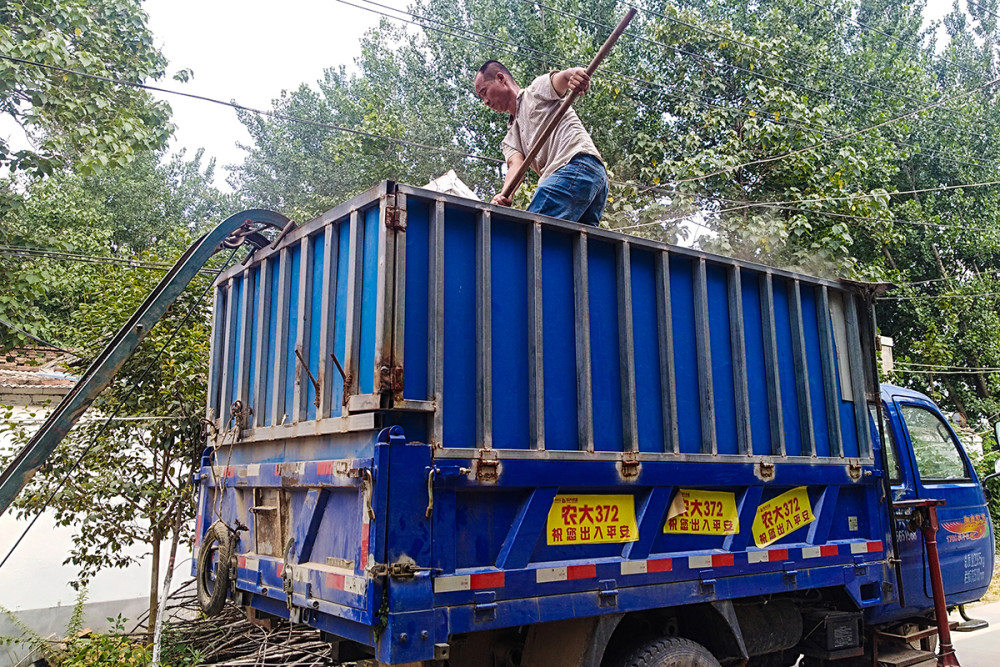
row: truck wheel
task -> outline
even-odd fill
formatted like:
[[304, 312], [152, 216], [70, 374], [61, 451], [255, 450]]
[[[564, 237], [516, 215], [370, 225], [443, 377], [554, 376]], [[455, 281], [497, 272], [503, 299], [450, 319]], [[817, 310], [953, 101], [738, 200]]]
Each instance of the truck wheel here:
[[[235, 547], [229, 528], [222, 521], [216, 521], [206, 532], [198, 555], [197, 574], [197, 598], [202, 611], [208, 616], [213, 616], [221, 612], [226, 600], [230, 582], [230, 569]], [[214, 573], [212, 567], [213, 557], [217, 554], [216, 567]]]
[[629, 653], [618, 667], [720, 667], [718, 660], [705, 648], [699, 644], [687, 639], [672, 637], [665, 637], [650, 641]]

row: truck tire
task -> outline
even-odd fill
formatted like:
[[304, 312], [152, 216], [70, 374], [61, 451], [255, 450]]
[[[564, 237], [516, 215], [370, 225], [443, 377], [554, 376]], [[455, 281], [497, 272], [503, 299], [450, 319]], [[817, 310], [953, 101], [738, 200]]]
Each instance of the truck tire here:
[[663, 637], [648, 642], [633, 650], [619, 663], [618, 667], [720, 667], [720, 663], [706, 648], [695, 642], [687, 639], [674, 637]]
[[[207, 617], [219, 614], [224, 606], [230, 585], [230, 569], [235, 547], [230, 530], [222, 521], [216, 521], [206, 532], [199, 551], [197, 569], [197, 597], [199, 605]], [[213, 581], [211, 566], [214, 552], [219, 553]]]

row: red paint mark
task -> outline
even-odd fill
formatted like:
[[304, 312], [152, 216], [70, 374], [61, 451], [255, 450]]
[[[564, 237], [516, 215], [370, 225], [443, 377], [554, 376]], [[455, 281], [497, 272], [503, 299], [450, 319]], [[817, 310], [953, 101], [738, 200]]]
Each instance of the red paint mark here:
[[785, 561], [789, 558], [787, 549], [779, 549], [775, 550], [770, 550], [768, 553], [768, 562], [774, 562]]
[[820, 555], [824, 557], [834, 556], [838, 555], [839, 551], [838, 545], [824, 545], [820, 547]]
[[363, 524], [363, 529], [361, 537], [361, 545], [359, 563], [359, 568], [362, 572], [367, 566], [369, 547], [369, 524]]
[[647, 573], [662, 572], [668, 572], [672, 570], [672, 560], [670, 559], [647, 560]]
[[867, 549], [868, 553], [881, 553], [883, 550], [883, 546], [882, 542], [867, 542]]
[[274, 467], [274, 475], [280, 477], [281, 475], [281, 464], [275, 464]]
[[505, 586], [505, 572], [490, 572], [470, 575], [470, 589], [475, 590], [487, 588], [501, 588]]
[[726, 567], [734, 565], [734, 554], [728, 553], [730, 554], [720, 554], [712, 555], [712, 567]]
[[339, 590], [345, 590], [345, 576], [341, 574], [327, 573], [325, 583], [328, 588], [333, 588]]
[[241, 568], [246, 568], [246, 557], [244, 556], [238, 556], [238, 567]]
[[584, 565], [567, 566], [567, 580], [572, 580], [594, 578], [596, 577], [596, 564], [588, 564]]
[[234, 466], [227, 466], [224, 476], [228, 478], [230, 477], [234, 477], [236, 472]]
[[282, 576], [283, 572], [283, 567], [284, 569], [283, 563], [277, 563], [276, 568], [276, 572], [278, 577]]
[[321, 461], [317, 463], [317, 475], [329, 475], [333, 474], [333, 461]]

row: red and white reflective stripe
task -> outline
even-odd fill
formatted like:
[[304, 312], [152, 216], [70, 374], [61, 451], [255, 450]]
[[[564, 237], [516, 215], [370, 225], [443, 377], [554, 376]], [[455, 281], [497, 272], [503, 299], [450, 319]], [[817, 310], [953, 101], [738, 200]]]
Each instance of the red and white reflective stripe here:
[[838, 545], [823, 545], [818, 547], [806, 547], [802, 548], [802, 557], [806, 559], [811, 558], [837, 556], [839, 553]]
[[255, 571], [259, 569], [259, 559], [253, 557], [249, 557], [242, 555], [238, 557], [238, 567], [240, 568], [253, 570]]
[[884, 549], [882, 542], [874, 541], [870, 542], [851, 543], [851, 554], [876, 553], [881, 553]]
[[236, 473], [236, 467], [232, 466], [213, 466], [212, 468], [214, 477], [219, 478], [223, 478], [234, 477]]
[[260, 473], [260, 464], [250, 464], [246, 466], [246, 476], [254, 478], [259, 477]]
[[351, 593], [358, 595], [364, 595], [367, 587], [367, 579], [347, 574], [333, 573], [327, 573], [324, 582], [326, 587]]
[[458, 591], [480, 590], [494, 588], [501, 588], [505, 586], [505, 572], [486, 572], [466, 575], [441, 576], [434, 578], [434, 593], [444, 593]]
[[596, 578], [596, 564], [581, 565], [547, 568], [540, 568], [536, 570], [536, 583], [545, 583]]
[[625, 561], [621, 562], [620, 571], [622, 575], [645, 574], [649, 573], [668, 572], [672, 570], [672, 560], [668, 558], [664, 559], [653, 559], [647, 560]]
[[770, 550], [751, 551], [747, 552], [748, 558], [748, 562], [752, 564], [756, 563], [781, 562], [788, 560], [788, 549], [774, 549]]
[[330, 460], [331, 461], [321, 461], [317, 462], [317, 475], [332, 475], [334, 471], [334, 461]]
[[699, 569], [725, 567], [733, 566], [735, 561], [733, 553], [727, 553], [725, 554], [717, 554], [698, 556], [693, 556], [688, 558], [688, 565], [689, 569]]
[[[369, 549], [370, 523], [366, 521], [362, 523], [360, 539], [360, 548], [358, 564], [360, 571], [365, 571], [369, 566]], [[362, 512], [367, 512], [363, 508]]]

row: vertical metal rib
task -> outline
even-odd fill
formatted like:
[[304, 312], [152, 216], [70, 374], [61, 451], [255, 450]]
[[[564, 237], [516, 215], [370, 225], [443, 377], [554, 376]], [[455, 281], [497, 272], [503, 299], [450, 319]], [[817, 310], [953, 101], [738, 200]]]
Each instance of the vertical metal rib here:
[[363, 222], [358, 211], [354, 210], [350, 215], [350, 221], [348, 261], [348, 281], [346, 293], [347, 302], [346, 309], [345, 359], [343, 364], [350, 383], [345, 383], [344, 392], [345, 400], [354, 393], [354, 388], [358, 386], [358, 356], [360, 345], [360, 330], [362, 287], [361, 280], [363, 245]]
[[694, 269], [694, 302], [699, 390], [699, 399], [701, 410], [702, 453], [717, 454], [718, 450], [716, 435], [713, 376], [707, 290], [707, 268], [705, 259], [699, 259]]
[[238, 303], [237, 302], [234, 280], [230, 279], [227, 283], [226, 288], [228, 296], [226, 305], [224, 354], [222, 369], [222, 381], [220, 411], [223, 425], [227, 427], [231, 417], [232, 391], [235, 380], [235, 374], [238, 369], [234, 361], [236, 336], [238, 331], [236, 324]]
[[481, 211], [478, 215], [478, 223], [476, 227], [476, 286], [477, 357], [476, 370], [477, 427], [477, 440], [481, 447], [492, 448], [492, 391], [491, 330], [491, 215], [489, 211]]
[[578, 449], [594, 452], [591, 359], [590, 346], [589, 288], [587, 237], [586, 233], [579, 233], [574, 240], [574, 293], [576, 324], [575, 346], [577, 377], [578, 441]]
[[728, 300], [730, 320], [730, 338], [733, 369], [733, 377], [737, 439], [739, 453], [750, 455], [753, 451], [750, 418], [747, 362], [746, 357], [744, 314], [742, 302], [742, 286], [741, 269], [737, 264], [728, 270]]
[[[405, 312], [406, 292], [406, 236], [405, 231], [398, 231], [393, 234], [392, 244], [394, 248], [394, 277], [390, 274], [388, 278], [392, 283], [394, 297], [392, 307], [392, 365], [405, 370], [404, 357]], [[402, 194], [396, 194], [396, 206], [402, 211], [406, 211], [406, 196]], [[402, 400], [402, 386], [393, 390], [393, 400]]]
[[808, 377], [809, 372], [804, 331], [800, 280], [793, 280], [792, 285], [792, 304], [790, 319], [793, 350], [793, 359], [796, 381], [796, 389], [802, 447], [802, 455], [815, 456], [816, 452], [816, 447], [810, 388]]
[[765, 371], [768, 398], [772, 453], [779, 456], [785, 456], [785, 445], [777, 348], [776, 331], [774, 312], [773, 283], [772, 275], [768, 271], [760, 276], [761, 310]]
[[[250, 387], [248, 386], [249, 374], [252, 361], [250, 342], [252, 336], [253, 308], [253, 273], [249, 267], [242, 272], [243, 294], [240, 355], [236, 362], [238, 369], [236, 380], [237, 397], [242, 403], [244, 407], [248, 406], [248, 402]], [[253, 425], [248, 423], [242, 426], [249, 428]]]
[[618, 244], [617, 263], [617, 282], [621, 392], [621, 403], [623, 427], [623, 451], [639, 451], [636, 399], [633, 324], [633, 306], [632, 301], [630, 245], [626, 240]]
[[679, 454], [679, 445], [675, 377], [669, 261], [669, 253], [665, 250], [657, 253], [655, 268], [655, 279], [657, 299], [657, 325], [658, 335], [664, 440], [664, 452]]
[[266, 394], [267, 382], [267, 352], [269, 344], [269, 316], [271, 305], [271, 272], [273, 268], [273, 259], [267, 258], [261, 261], [258, 271], [259, 281], [258, 310], [256, 332], [257, 346], [254, 358], [254, 385], [252, 389], [254, 397], [254, 422], [256, 426], [263, 426], [265, 419]]
[[336, 225], [332, 223], [324, 228], [324, 249], [320, 312], [319, 353], [319, 365], [317, 379], [320, 386], [319, 405], [317, 412], [317, 420], [330, 416], [332, 409], [332, 379], [337, 371], [334, 366], [332, 357], [335, 325], [334, 319], [336, 311], [336, 286], [339, 236]]
[[445, 222], [445, 203], [440, 200], [436, 202], [429, 238], [431, 275], [429, 281], [430, 344], [431, 348], [428, 358], [428, 377], [430, 385], [430, 392], [435, 404], [431, 427], [431, 441], [434, 446], [442, 446], [443, 426], [444, 343], [444, 280], [445, 258], [444, 254]]
[[214, 289], [209, 367], [208, 388], [206, 406], [206, 415], [212, 419], [221, 419], [221, 368], [224, 358], [224, 345], [225, 289], [224, 285], [217, 285]]
[[373, 372], [373, 393], [378, 394], [385, 390], [391, 390], [391, 377], [392, 355], [391, 345], [392, 331], [392, 314], [390, 309], [394, 298], [394, 285], [392, 279], [394, 275], [394, 248], [395, 232], [391, 230], [387, 223], [388, 208], [395, 205], [396, 197], [393, 193], [381, 198], [379, 216], [377, 227], [377, 253], [375, 319], [375, 351], [373, 368], [362, 372]]
[[819, 332], [821, 359], [821, 363], [828, 431], [832, 456], [843, 456], [843, 448], [839, 404], [837, 388], [833, 330], [831, 325], [830, 314], [830, 304], [828, 288], [824, 285], [820, 290], [820, 302], [817, 311], [817, 321]]
[[271, 425], [278, 425], [284, 422], [287, 408], [284, 404], [285, 388], [285, 371], [288, 361], [286, 353], [289, 324], [289, 288], [291, 280], [291, 262], [289, 249], [286, 245], [279, 253], [279, 264], [275, 270], [279, 271], [278, 284], [275, 343], [275, 348], [272, 390], [273, 392]]
[[856, 301], [857, 297], [851, 292], [844, 295], [849, 342], [848, 348], [850, 357], [850, 374], [854, 397], [854, 410], [856, 430], [859, 449], [861, 457], [872, 457], [872, 450], [869, 427], [863, 365], [859, 352], [862, 346]]
[[[313, 315], [311, 308], [312, 279], [315, 259], [312, 244], [309, 236], [304, 236], [300, 241], [300, 262], [298, 300], [298, 315], [296, 327], [295, 349], [299, 351], [308, 365], [310, 357], [309, 351], [310, 347], [311, 322]], [[309, 373], [315, 374], [316, 369], [305, 369], [297, 357], [291, 363], [295, 364], [293, 396], [293, 409], [287, 410], [290, 422], [298, 422], [307, 419], [308, 389], [311, 383]]]
[[536, 221], [528, 231], [528, 300], [529, 390], [529, 412], [530, 446], [536, 450], [545, 450], [544, 404], [543, 307], [542, 278], [542, 224]]

